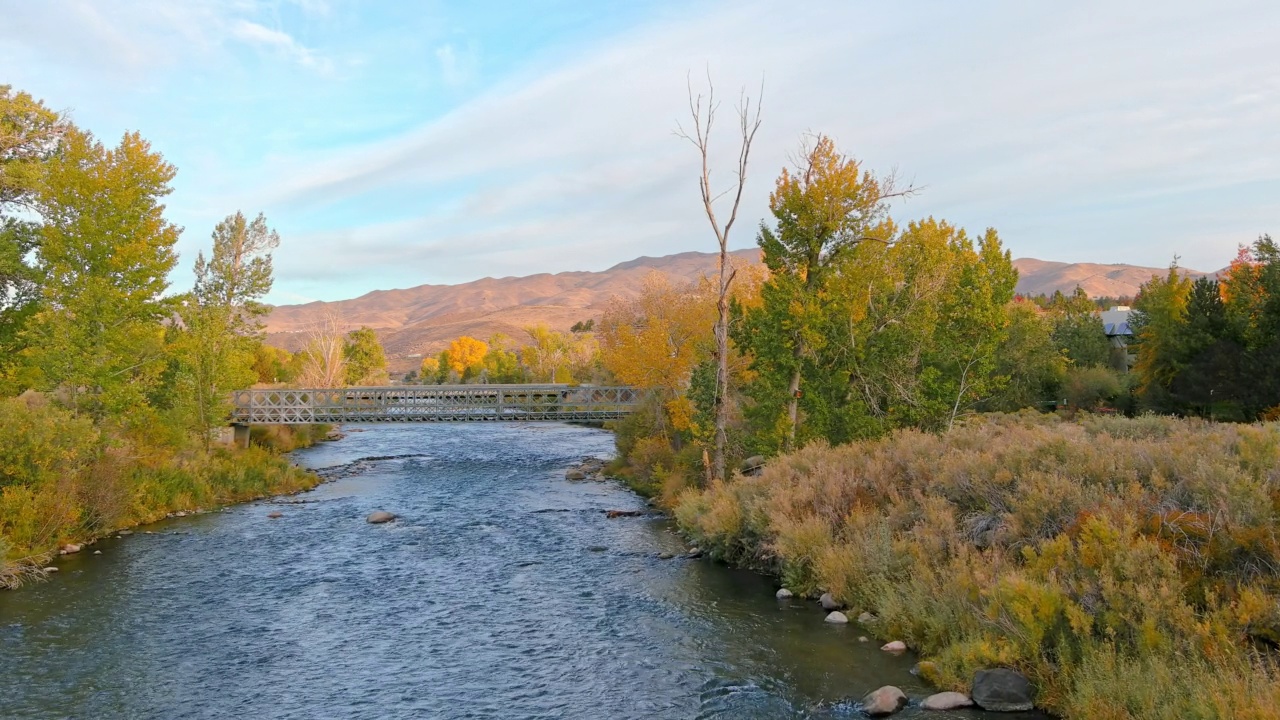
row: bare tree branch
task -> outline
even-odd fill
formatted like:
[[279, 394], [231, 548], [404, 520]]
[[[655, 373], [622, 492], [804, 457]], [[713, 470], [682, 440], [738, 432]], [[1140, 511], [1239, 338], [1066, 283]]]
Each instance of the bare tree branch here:
[[[701, 93], [695, 94], [689, 73], [686, 79], [690, 118], [692, 122], [692, 133], [677, 121], [675, 134], [693, 144], [697, 150], [700, 161], [699, 191], [705, 213], [715, 235], [719, 249], [717, 296], [718, 313], [715, 328], [717, 369], [715, 404], [715, 448], [710, 475], [717, 479], [725, 478], [728, 411], [728, 332], [730, 287], [738, 272], [731, 266], [728, 247], [730, 233], [737, 220], [746, 183], [750, 151], [761, 122], [761, 104], [758, 98], [753, 108], [751, 98], [742, 89], [737, 106], [740, 143], [734, 174], [736, 183], [727, 190], [712, 194], [710, 139], [719, 105], [715, 98], [715, 89], [708, 67], [706, 99]], [[721, 224], [716, 212], [715, 203], [731, 195], [733, 199], [727, 220]], [[760, 97], [764, 94], [762, 79]]]

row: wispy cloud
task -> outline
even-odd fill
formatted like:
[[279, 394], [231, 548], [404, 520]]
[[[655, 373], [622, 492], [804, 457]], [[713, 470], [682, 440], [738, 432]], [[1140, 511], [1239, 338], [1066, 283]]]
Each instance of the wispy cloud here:
[[287, 33], [269, 28], [257, 23], [239, 18], [231, 23], [231, 35], [247, 43], [274, 50], [303, 66], [323, 71], [332, 70], [332, 65], [329, 60], [320, 56], [314, 51], [303, 46]]
[[[928, 190], [897, 211], [905, 218], [934, 213], [974, 229], [995, 225], [1016, 254], [1056, 259], [1163, 264], [1177, 252], [1190, 267], [1214, 268], [1280, 215], [1280, 69], [1267, 28], [1280, 25], [1280, 6], [1243, 0], [1169, 0], [1143, 13], [1122, 13], [1098, 0], [1048, 6], [1001, 0], [962, 4], [928, 0], [910, 7], [825, 0], [781, 5], [764, 1], [659, 5], [644, 22], [547, 46], [519, 45], [530, 33], [520, 25], [501, 38], [482, 34], [503, 22], [487, 16], [466, 24], [401, 9], [361, 26], [371, 9], [317, 1], [193, 0], [165, 5], [168, 17], [124, 0], [108, 15], [86, 2], [22, 4], [8, 29], [0, 25], [0, 67], [46, 67], [80, 93], [98, 55], [138, 73], [174, 66], [174, 83], [143, 92], [109, 78], [97, 103], [133, 119], [154, 107], [157, 94], [205, 104], [207, 119], [190, 112], [148, 116], [148, 137], [184, 128], [169, 144], [184, 161], [172, 205], [188, 227], [203, 228], [233, 209], [264, 210], [287, 238], [277, 257], [279, 292], [332, 299], [376, 288], [508, 274], [604, 267], [633, 256], [713, 247], [697, 198], [696, 156], [670, 132], [686, 111], [685, 77], [709, 67], [725, 103], [715, 137], [716, 180], [727, 184], [734, 149], [730, 105], [743, 85], [753, 92], [765, 77], [764, 126], [758, 137], [736, 247], [750, 245], [774, 179], [803, 132], [826, 132], [874, 170], [897, 169]], [[76, 10], [61, 33], [40, 35], [56, 5]], [[513, 53], [504, 76], [491, 75], [503, 52]], [[580, 14], [603, 12], [584, 0]]]

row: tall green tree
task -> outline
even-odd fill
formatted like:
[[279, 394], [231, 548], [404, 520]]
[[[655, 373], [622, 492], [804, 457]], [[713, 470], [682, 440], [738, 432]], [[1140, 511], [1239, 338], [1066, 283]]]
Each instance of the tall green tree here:
[[1073, 294], [1068, 296], [1056, 290], [1049, 303], [1049, 309], [1053, 322], [1053, 341], [1074, 367], [1105, 367], [1110, 359], [1110, 346], [1101, 317], [1097, 314], [1095, 303], [1081, 287], [1077, 286]]
[[1041, 312], [1034, 303], [1018, 298], [1005, 307], [1008, 319], [1006, 336], [997, 356], [997, 372], [1008, 379], [1005, 389], [990, 401], [986, 407], [995, 410], [1010, 411], [1056, 400], [1066, 373], [1066, 359], [1060, 352], [1052, 336], [1053, 326], [1046, 313]]
[[937, 223], [931, 218], [920, 225], [933, 231], [948, 233], [954, 266], [958, 268], [953, 289], [943, 295], [940, 313], [942, 319], [926, 353], [928, 395], [933, 403], [942, 402], [941, 412], [933, 411], [922, 425], [951, 428], [958, 417], [971, 411], [1003, 390], [1009, 378], [998, 373], [998, 355], [1005, 338], [1007, 327], [1006, 305], [1013, 299], [1017, 276], [1009, 252], [1004, 249], [996, 232], [989, 228], [975, 246], [965, 233], [945, 223]]
[[37, 207], [44, 221], [39, 234], [38, 258], [41, 271], [41, 300], [21, 338], [36, 385], [45, 389], [61, 388], [73, 408], [93, 414], [122, 413], [146, 406], [148, 397], [166, 363], [161, 322], [172, 318], [172, 304], [162, 299], [177, 256], [172, 248], [182, 230], [164, 219], [161, 199], [168, 194], [175, 171], [138, 133], [127, 133], [116, 148], [108, 148], [87, 133], [72, 128], [64, 134], [58, 154], [50, 160], [37, 197]]
[[1138, 396], [1148, 408], [1163, 411], [1173, 410], [1169, 389], [1173, 381], [1185, 363], [1185, 328], [1187, 309], [1193, 283], [1174, 263], [1165, 277], [1155, 276], [1142, 286], [1136, 299], [1130, 325], [1137, 343], [1137, 361], [1134, 369], [1139, 375]]
[[747, 325], [739, 335], [756, 357], [755, 368], [762, 376], [754, 394], [761, 409], [784, 405], [785, 415], [773, 424], [784, 432], [784, 447], [795, 447], [806, 363], [823, 350], [825, 342], [823, 309], [833, 271], [855, 247], [867, 242], [886, 244], [893, 240], [894, 229], [888, 215], [888, 201], [912, 191], [896, 189], [892, 178], [879, 177], [862, 169], [859, 162], [840, 153], [831, 139], [822, 135], [804, 151], [797, 168], [783, 170], [769, 199], [774, 226], [762, 225], [757, 239], [771, 276], [762, 289], [763, 307], [747, 315]]
[[383, 347], [374, 330], [366, 326], [348, 333], [344, 345], [346, 381], [347, 385], [382, 385], [387, 383], [387, 363]]
[[13, 91], [9, 85], [0, 85], [0, 395], [20, 390], [16, 376], [20, 348], [19, 334], [38, 305], [40, 272], [31, 261], [39, 244], [40, 230], [38, 196], [48, 164], [56, 152], [63, 136], [71, 126], [66, 119], [26, 93]]
[[212, 234], [213, 247], [210, 259], [207, 263], [202, 253], [198, 254], [195, 266], [196, 281], [194, 293], [202, 306], [236, 308], [236, 321], [250, 331], [259, 330], [259, 320], [269, 309], [260, 302], [273, 286], [272, 252], [279, 246], [280, 240], [278, 233], [269, 227], [262, 213], [249, 222], [240, 211], [218, 223]]
[[212, 234], [212, 252], [207, 261], [202, 250], [195, 261], [195, 285], [191, 294], [183, 299], [181, 312], [183, 327], [177, 334], [174, 347], [180, 370], [180, 404], [188, 408], [192, 425], [208, 445], [212, 429], [225, 425], [230, 413], [230, 392], [252, 385], [259, 375], [254, 368], [257, 349], [261, 342], [261, 317], [269, 310], [260, 301], [272, 288], [272, 253], [279, 245], [279, 235], [269, 228], [262, 213], [249, 223], [240, 211], [218, 223]]
[[[995, 232], [989, 230], [975, 244], [961, 228], [931, 218], [910, 223], [891, 248], [884, 250], [882, 264], [848, 268], [842, 275], [842, 287], [829, 305], [839, 310], [828, 336], [837, 350], [848, 346], [847, 360], [836, 357], [837, 362], [848, 366], [851, 395], [874, 421], [867, 429], [878, 430], [906, 426], [939, 429], [949, 427], [960, 416], [997, 399], [1010, 379], [1001, 362], [1010, 323], [1008, 309], [1017, 275]], [[842, 298], [855, 298], [849, 309], [842, 309]]]

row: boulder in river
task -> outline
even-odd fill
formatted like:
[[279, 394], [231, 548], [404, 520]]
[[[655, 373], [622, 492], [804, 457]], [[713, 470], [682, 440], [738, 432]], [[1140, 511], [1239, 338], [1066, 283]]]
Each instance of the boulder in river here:
[[380, 524], [390, 522], [396, 519], [397, 516], [392, 513], [383, 510], [379, 510], [369, 514], [366, 518], [367, 522], [371, 524]]
[[279, 511], [275, 511], [268, 513], [266, 517], [270, 519], [278, 519], [283, 517], [283, 513]]
[[133, 531], [126, 529], [122, 530], [121, 529], [118, 533], [119, 536], [129, 536], [133, 534]]
[[907, 650], [906, 644], [902, 641], [898, 640], [894, 640], [882, 646], [883, 651], [894, 653], [901, 653]]
[[827, 592], [820, 597], [819, 602], [822, 608], [827, 611], [831, 611], [841, 609], [842, 605], [836, 601], [831, 593]]
[[611, 519], [621, 517], [637, 517], [642, 515], [642, 511], [632, 510], [606, 510], [604, 512], [607, 518]]
[[868, 625], [874, 623], [877, 618], [872, 614], [868, 612], [861, 612], [857, 618], [857, 622], [863, 625]]
[[565, 472], [565, 480], [578, 481], [586, 479], [586, 475], [582, 470], [576, 469], [571, 469]]
[[900, 710], [908, 704], [908, 699], [901, 689], [894, 686], [884, 686], [866, 695], [862, 701], [862, 711], [872, 717], [881, 717], [890, 715]]
[[700, 558], [703, 554], [701, 548], [693, 547], [686, 553], [685, 557], [689, 559], [695, 559]]
[[55, 566], [50, 566], [42, 568], [44, 573], [54, 573], [59, 572], [59, 568]]
[[777, 599], [788, 599], [793, 597], [793, 592], [786, 588], [782, 588], [777, 591], [775, 595]]
[[79, 553], [82, 548], [81, 544], [69, 543], [60, 548], [59, 554], [64, 555]]
[[674, 554], [668, 552], [664, 552], [657, 555], [658, 559], [663, 560], [669, 560], [674, 558]]
[[843, 613], [839, 611], [833, 611], [827, 615], [824, 621], [828, 623], [837, 624], [847, 624], [849, 621], [847, 616]]
[[1016, 671], [1004, 667], [977, 671], [973, 679], [971, 696], [974, 702], [984, 710], [1000, 712], [1021, 712], [1031, 710], [1034, 705], [1034, 691], [1027, 677]]
[[941, 692], [928, 697], [921, 703], [921, 707], [926, 710], [931, 710], [944, 711], [970, 707], [974, 705], [974, 701], [962, 693], [954, 692]]

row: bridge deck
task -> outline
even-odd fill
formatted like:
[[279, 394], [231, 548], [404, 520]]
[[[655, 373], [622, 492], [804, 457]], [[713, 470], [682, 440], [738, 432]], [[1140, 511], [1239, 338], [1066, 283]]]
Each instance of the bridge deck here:
[[365, 387], [334, 389], [300, 389], [244, 390], [233, 393], [233, 422], [240, 424], [290, 424], [367, 422], [582, 421], [617, 419], [633, 411], [641, 399], [641, 391], [628, 387], [549, 385], [460, 385]]

